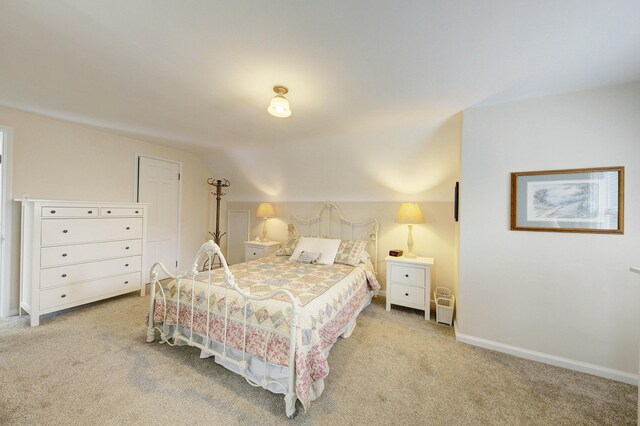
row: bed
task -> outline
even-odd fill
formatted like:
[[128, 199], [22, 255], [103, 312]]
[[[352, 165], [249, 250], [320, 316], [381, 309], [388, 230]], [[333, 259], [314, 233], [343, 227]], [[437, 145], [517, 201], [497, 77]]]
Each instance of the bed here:
[[[214, 357], [215, 362], [242, 376], [253, 386], [259, 386], [278, 394], [284, 394], [286, 416], [294, 418], [297, 400], [305, 410], [323, 393], [325, 376], [329, 373], [328, 361], [329, 351], [339, 337], [348, 338], [355, 326], [359, 313], [368, 306], [380, 287], [376, 279], [378, 223], [375, 218], [357, 222], [345, 219], [334, 203], [324, 203], [317, 215], [308, 220], [292, 216], [289, 221], [289, 238], [277, 255], [261, 258], [229, 267], [219, 247], [211, 240], [202, 245], [189, 272], [178, 276], [173, 275], [159, 262], [151, 268], [151, 295], [146, 342], [153, 342], [159, 335], [160, 342], [175, 345], [188, 345], [200, 348], [200, 357]], [[295, 249], [313, 243], [340, 245], [332, 265], [315, 264], [323, 257], [319, 254], [309, 261], [303, 251], [297, 259]], [[223, 268], [200, 270], [199, 264], [213, 265], [213, 256], [219, 256]], [[169, 276], [169, 280], [159, 281], [160, 270]]]

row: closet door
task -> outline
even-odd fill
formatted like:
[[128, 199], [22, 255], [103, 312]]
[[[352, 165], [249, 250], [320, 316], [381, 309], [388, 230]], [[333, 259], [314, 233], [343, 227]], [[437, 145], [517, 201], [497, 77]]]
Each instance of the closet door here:
[[227, 218], [228, 222], [227, 229], [227, 253], [226, 258], [228, 263], [232, 264], [244, 262], [245, 259], [244, 244], [249, 238], [250, 214], [250, 210], [228, 210]]
[[[148, 253], [146, 264], [143, 268], [143, 279], [148, 281], [150, 268], [156, 262], [162, 262], [170, 272], [176, 273], [178, 266], [179, 224], [180, 194], [180, 163], [143, 156], [138, 156], [138, 180], [137, 201], [141, 203], [149, 203], [147, 233], [148, 237], [147, 242]], [[163, 273], [160, 278], [165, 278]]]

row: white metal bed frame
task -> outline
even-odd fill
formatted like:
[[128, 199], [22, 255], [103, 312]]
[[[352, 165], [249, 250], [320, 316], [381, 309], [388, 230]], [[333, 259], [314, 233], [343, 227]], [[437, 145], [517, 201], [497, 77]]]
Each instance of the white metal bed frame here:
[[[278, 289], [266, 295], [260, 296], [253, 295], [238, 287], [219, 246], [211, 240], [203, 244], [198, 251], [191, 269], [186, 274], [174, 275], [159, 261], [151, 267], [151, 292], [146, 342], [155, 342], [157, 329], [160, 333], [161, 343], [168, 343], [171, 347], [181, 342], [198, 348], [235, 366], [248, 383], [255, 387], [259, 386], [266, 389], [272, 384], [280, 385], [285, 395], [285, 411], [288, 418], [292, 419], [296, 413], [295, 368], [296, 340], [299, 316], [301, 307], [298, 300], [288, 290]], [[189, 289], [194, 293], [197, 275], [208, 274], [207, 301], [211, 298], [212, 260], [215, 255], [219, 256], [224, 269], [225, 293], [224, 342], [220, 342], [223, 348], [222, 353], [208, 346], [211, 311], [207, 308], [207, 335], [202, 345], [193, 339], [193, 328], [195, 297], [191, 298], [191, 313], [188, 333], [180, 331], [180, 303], [176, 303], [176, 321], [173, 332], [169, 335], [154, 323], [155, 292], [160, 290], [164, 303], [163, 324], [167, 323], [167, 300], [159, 280], [159, 270], [163, 271], [169, 278], [176, 280], [178, 296], [176, 300], [180, 300], [180, 292]], [[247, 304], [251, 301], [264, 301], [278, 295], [284, 295], [291, 305], [290, 313], [280, 318], [277, 323], [288, 318], [289, 332], [288, 388], [282, 383], [276, 380], [267, 380], [268, 363], [267, 352], [269, 337], [265, 341], [264, 354], [261, 359], [265, 365], [263, 377], [259, 382], [255, 382], [247, 377], [248, 362], [246, 358]], [[357, 239], [355, 231], [361, 230], [368, 241], [367, 248], [373, 260], [374, 271], [377, 265], [377, 244], [379, 224], [377, 220], [372, 218], [357, 222], [348, 221], [333, 202], [325, 202], [316, 217], [307, 220], [292, 216], [289, 222], [289, 236], [293, 235], [297, 229], [296, 224], [302, 228], [306, 227], [306, 237], [311, 235], [347, 239]], [[243, 338], [242, 359], [239, 361], [228, 356], [226, 336], [229, 322], [227, 291], [236, 291], [243, 299]], [[208, 260], [208, 270], [200, 273], [198, 269], [199, 262], [204, 255]], [[338, 234], [336, 230], [334, 221], [338, 223]], [[348, 238], [342, 232], [348, 229]], [[313, 229], [317, 229], [317, 233], [313, 234]], [[182, 280], [188, 281], [183, 285]]]

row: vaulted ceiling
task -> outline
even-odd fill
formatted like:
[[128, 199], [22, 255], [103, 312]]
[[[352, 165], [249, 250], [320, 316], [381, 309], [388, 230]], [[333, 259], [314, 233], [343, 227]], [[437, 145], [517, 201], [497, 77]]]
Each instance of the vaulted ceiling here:
[[[345, 150], [353, 163], [364, 152], [366, 168], [385, 165], [366, 152], [388, 148], [393, 161], [410, 165], [416, 156], [446, 143], [429, 145], [440, 133], [456, 139], [447, 126], [455, 126], [455, 114], [469, 107], [640, 80], [640, 4], [637, 0], [447, 1], [383, 1], [379, 0], [305, 1], [34, 0], [0, 0], [0, 104], [119, 131], [145, 139], [183, 146], [196, 151], [217, 153], [211, 164], [224, 157], [247, 169], [261, 166], [269, 155], [299, 150], [303, 168], [334, 160], [328, 155], [315, 157], [313, 152]], [[274, 84], [286, 84], [293, 115], [288, 119], [277, 119], [266, 113]], [[446, 160], [456, 161], [456, 150], [445, 154]], [[348, 167], [349, 161], [338, 162], [336, 167]], [[421, 193], [425, 186], [404, 192]], [[406, 185], [415, 173], [396, 186]]]

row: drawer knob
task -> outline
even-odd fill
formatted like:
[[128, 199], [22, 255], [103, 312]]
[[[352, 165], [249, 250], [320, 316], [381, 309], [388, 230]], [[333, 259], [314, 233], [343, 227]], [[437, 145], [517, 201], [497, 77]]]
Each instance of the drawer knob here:
[[68, 230], [64, 229], [66, 230], [61, 231], [64, 233], [68, 233]]
[[111, 214], [111, 210], [109, 210], [108, 209], [107, 214]]
[[256, 254], [254, 251], [253, 255], [255, 256]]
[[94, 211], [90, 210], [89, 209], [88, 214], [92, 214], [93, 212]]
[[129, 266], [128, 262], [126, 265], [125, 263], [125, 267], [128, 267]]
[[130, 230], [130, 227], [126, 227], [126, 230]]
[[407, 274], [405, 274], [405, 277], [407, 278], [410, 276]]
[[129, 282], [130, 281], [125, 281], [124, 284], [128, 284]]
[[56, 210], [51, 210], [50, 212], [51, 214], [55, 214], [56, 212]]
[[135, 214], [138, 214], [140, 212], [137, 210], [136, 209]]
[[66, 297], [66, 294], [63, 294], [59, 297], [64, 298]]
[[62, 256], [63, 257], [67, 257], [67, 253], [63, 253]]
[[124, 248], [127, 250], [128, 250], [131, 248], [128, 246]]
[[61, 277], [63, 278], [67, 277], [67, 274], [62, 274]]
[[409, 296], [409, 294], [407, 293], [405, 293], [405, 296]]

